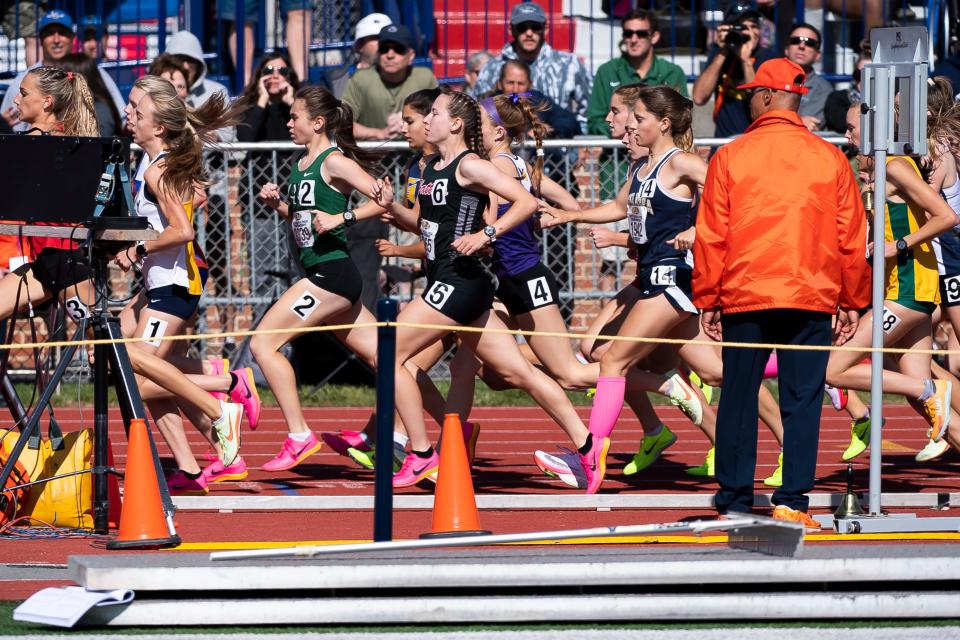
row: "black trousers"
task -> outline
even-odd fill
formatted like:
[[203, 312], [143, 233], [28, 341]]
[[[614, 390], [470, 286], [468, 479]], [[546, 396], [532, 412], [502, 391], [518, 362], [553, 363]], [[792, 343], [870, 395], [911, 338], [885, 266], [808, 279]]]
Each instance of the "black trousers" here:
[[[724, 374], [716, 428], [716, 473], [719, 486], [714, 505], [719, 513], [751, 511], [753, 504], [757, 447], [758, 411], [757, 396], [770, 350], [753, 348], [724, 348], [722, 354]], [[829, 353], [824, 351], [779, 350], [778, 355], [780, 407], [784, 430], [783, 457], [783, 485], [773, 493], [773, 503], [804, 511], [809, 507], [807, 494], [814, 486], [825, 373]], [[790, 309], [774, 309], [762, 311], [724, 314], [721, 321], [724, 341], [828, 346], [832, 339], [830, 314]]]

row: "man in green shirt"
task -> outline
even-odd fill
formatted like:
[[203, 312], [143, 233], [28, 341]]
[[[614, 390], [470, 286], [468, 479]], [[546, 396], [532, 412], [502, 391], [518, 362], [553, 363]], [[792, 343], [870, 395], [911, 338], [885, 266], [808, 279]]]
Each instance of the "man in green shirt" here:
[[602, 64], [597, 71], [587, 109], [588, 134], [610, 136], [610, 130], [605, 118], [609, 110], [611, 96], [618, 86], [641, 82], [652, 86], [665, 85], [674, 88], [684, 96], [688, 96], [685, 75], [681, 67], [655, 55], [654, 48], [660, 38], [656, 14], [643, 9], [633, 9], [622, 18], [621, 56]]

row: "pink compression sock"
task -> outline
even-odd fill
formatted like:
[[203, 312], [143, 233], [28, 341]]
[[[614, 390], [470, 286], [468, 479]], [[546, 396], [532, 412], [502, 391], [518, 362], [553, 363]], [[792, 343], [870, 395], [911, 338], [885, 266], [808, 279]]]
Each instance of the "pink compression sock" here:
[[772, 352], [770, 355], [766, 364], [763, 376], [764, 379], [774, 378], [778, 377], [778, 361], [776, 352]]
[[625, 377], [605, 377], [601, 376], [598, 379], [589, 422], [589, 431], [594, 435], [600, 437], [609, 437], [617, 421], [623, 406], [625, 390]]

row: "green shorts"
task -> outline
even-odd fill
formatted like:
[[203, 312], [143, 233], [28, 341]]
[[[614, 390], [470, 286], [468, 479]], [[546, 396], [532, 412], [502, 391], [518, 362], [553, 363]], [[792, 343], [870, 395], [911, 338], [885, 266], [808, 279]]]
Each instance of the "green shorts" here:
[[936, 304], [928, 302], [914, 300], [912, 299], [891, 299], [890, 301], [909, 309], [915, 311], [927, 314], [928, 315], [932, 315], [937, 306]]

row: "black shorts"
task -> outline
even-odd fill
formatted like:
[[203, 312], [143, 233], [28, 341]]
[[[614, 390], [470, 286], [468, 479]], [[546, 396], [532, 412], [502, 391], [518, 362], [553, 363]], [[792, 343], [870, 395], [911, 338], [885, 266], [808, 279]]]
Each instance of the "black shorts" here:
[[492, 308], [495, 286], [492, 275], [484, 265], [475, 257], [456, 256], [442, 258], [435, 262], [428, 264], [427, 285], [421, 296], [427, 304], [460, 325], [470, 325]]
[[696, 315], [698, 311], [692, 302], [692, 268], [684, 262], [665, 262], [640, 268], [636, 277], [631, 285], [640, 291], [639, 299], [646, 299], [655, 297], [659, 295], [665, 295], [673, 307], [679, 311], [686, 312]]
[[146, 292], [147, 304], [147, 309], [175, 316], [185, 320], [191, 318], [197, 309], [201, 296], [190, 293], [188, 288], [176, 285], [157, 287]]
[[348, 258], [319, 263], [308, 268], [305, 276], [317, 287], [346, 299], [353, 305], [361, 298], [363, 290], [363, 283], [361, 274], [352, 260]]
[[48, 291], [53, 293], [63, 291], [76, 284], [91, 279], [91, 273], [83, 251], [78, 249], [66, 249], [44, 248], [30, 265], [31, 271], [39, 283]]
[[939, 284], [941, 299], [941, 304], [948, 307], [960, 306], [960, 273], [955, 273], [951, 275], [940, 275]]
[[520, 315], [548, 305], [559, 305], [559, 290], [553, 273], [540, 262], [536, 265], [516, 275], [499, 275], [499, 285], [496, 291], [496, 296], [505, 306], [512, 316]]

